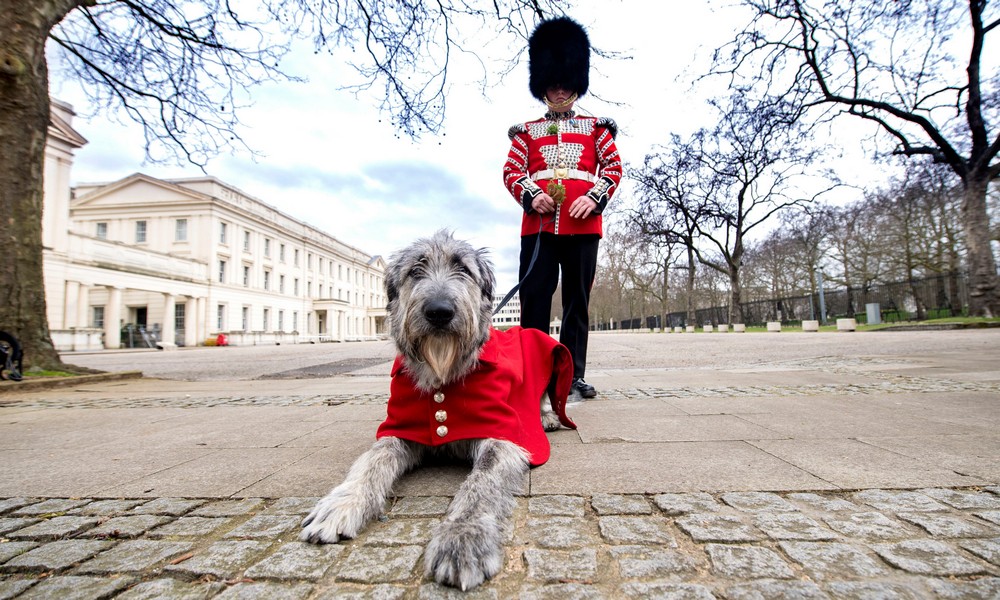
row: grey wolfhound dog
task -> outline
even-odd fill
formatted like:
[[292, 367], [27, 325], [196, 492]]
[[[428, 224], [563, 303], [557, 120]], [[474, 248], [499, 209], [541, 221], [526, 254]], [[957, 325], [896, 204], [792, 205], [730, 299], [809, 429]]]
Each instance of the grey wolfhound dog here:
[[[391, 435], [380, 437], [351, 467], [345, 481], [324, 496], [304, 521], [300, 539], [315, 543], [335, 543], [344, 538], [355, 538], [365, 525], [382, 513], [386, 499], [398, 478], [430, 457], [460, 458], [472, 462], [472, 470], [455, 495], [443, 520], [437, 525], [424, 554], [425, 572], [440, 583], [468, 590], [497, 574], [502, 567], [504, 531], [525, 481], [531, 458], [529, 451], [511, 441], [489, 437], [424, 444]], [[393, 255], [386, 274], [389, 321], [392, 339], [398, 352], [397, 365], [402, 365], [417, 392], [425, 396], [450, 384], [465, 386], [469, 375], [477, 366], [481, 350], [491, 337], [492, 298], [495, 279], [484, 250], [479, 250], [441, 230], [431, 238], [419, 240]], [[555, 414], [545, 392], [529, 406], [541, 434], [558, 428], [565, 409]], [[437, 433], [443, 437], [448, 428], [438, 427]], [[447, 424], [454, 423], [449, 413]]]

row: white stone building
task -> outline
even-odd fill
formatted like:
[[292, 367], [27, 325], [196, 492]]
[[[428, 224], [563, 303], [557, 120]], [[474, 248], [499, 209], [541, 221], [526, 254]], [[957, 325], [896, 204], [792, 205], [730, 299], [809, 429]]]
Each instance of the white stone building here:
[[162, 348], [203, 344], [224, 334], [231, 345], [374, 339], [385, 334], [384, 260], [348, 245], [306, 223], [293, 218], [234, 187], [212, 177], [162, 180], [139, 173], [109, 183], [69, 186], [74, 151], [87, 143], [72, 127], [72, 108], [54, 100], [46, 156], [43, 232], [48, 323], [57, 350], [92, 349], [100, 338], [106, 349], [153, 341]]
[[518, 294], [514, 294], [503, 308], [498, 312], [495, 311], [506, 294], [501, 295], [495, 295], [493, 299], [493, 309], [495, 313], [492, 318], [492, 327], [499, 329], [506, 329], [520, 324], [520, 300]]

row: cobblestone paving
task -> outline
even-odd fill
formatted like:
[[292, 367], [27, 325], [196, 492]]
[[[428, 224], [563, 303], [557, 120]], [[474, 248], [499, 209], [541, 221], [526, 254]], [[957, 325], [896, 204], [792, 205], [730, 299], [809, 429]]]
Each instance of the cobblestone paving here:
[[[916, 393], [981, 392], [1000, 394], [1000, 382], [964, 382], [935, 378], [925, 378], [895, 375], [881, 375], [883, 381], [859, 383], [798, 385], [715, 386], [709, 387], [693, 386], [609, 389], [601, 391], [601, 400], [618, 400], [632, 398], [673, 398], [778, 397], [832, 395], [853, 396]], [[26, 408], [201, 408], [221, 406], [299, 406], [384, 404], [387, 400], [387, 394], [371, 393], [292, 395], [213, 395], [209, 396], [183, 395], [166, 395], [155, 397], [107, 396], [89, 395], [85, 398], [74, 398], [70, 395], [49, 395], [25, 395], [13, 398], [5, 398], [2, 405]], [[870, 377], [880, 377], [876, 372]]]
[[[469, 598], [996, 598], [1000, 597], [1000, 485], [981, 489], [866, 490], [834, 493], [680, 493], [653, 495], [534, 496], [520, 498], [507, 545], [504, 569], [497, 577], [472, 593]], [[0, 498], [0, 598], [131, 599], [259, 598], [263, 599], [400, 598], [456, 598], [461, 594], [427, 580], [422, 573], [422, 552], [450, 499], [445, 497], [400, 497], [356, 539], [340, 545], [315, 546], [296, 541], [297, 526], [316, 498], [206, 500], [194, 498], [125, 499], [89, 498]]]

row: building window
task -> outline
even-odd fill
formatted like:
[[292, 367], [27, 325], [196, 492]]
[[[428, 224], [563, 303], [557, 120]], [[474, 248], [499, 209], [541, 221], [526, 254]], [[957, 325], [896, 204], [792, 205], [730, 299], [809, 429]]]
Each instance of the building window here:
[[245, 333], [249, 331], [250, 323], [250, 308], [245, 305], [242, 309], [242, 329]]
[[298, 331], [298, 312], [294, 310], [293, 314], [292, 329], [294, 331]]
[[177, 219], [175, 223], [175, 242], [187, 242], [187, 227], [188, 223], [187, 219]]
[[265, 258], [270, 258], [271, 254], [271, 240], [265, 237], [264, 242], [264, 254]]
[[217, 330], [221, 331], [225, 330], [225, 304], [217, 304]]
[[279, 261], [283, 263], [285, 262], [285, 243], [284, 245], [283, 243], [279, 245]]
[[219, 243], [224, 245], [228, 244], [227, 237], [227, 233], [228, 225], [224, 222], [220, 222], [220, 228]]
[[174, 323], [175, 331], [184, 331], [185, 327], [186, 308], [186, 304], [182, 303], [176, 303], [175, 308]]
[[297, 278], [295, 279], [294, 280], [294, 295], [297, 296], [299, 295], [299, 279]]
[[269, 328], [270, 309], [264, 307], [263, 312], [263, 316], [262, 331], [268, 332]]
[[220, 260], [219, 263], [218, 279], [219, 283], [226, 283], [226, 266], [227, 264], [225, 260]]
[[243, 269], [243, 283], [244, 287], [249, 287], [250, 283], [250, 267], [244, 264]]
[[285, 276], [283, 275], [279, 275], [279, 293], [284, 294], [285, 292]]
[[270, 291], [271, 271], [265, 269], [263, 275], [264, 277], [263, 282], [263, 286], [265, 291]]
[[279, 309], [278, 314], [277, 330], [283, 332], [284, 330], [284, 311]]
[[108, 226], [107, 222], [97, 222], [96, 225], [96, 237], [103, 240], [107, 238]]
[[299, 266], [299, 250], [295, 248], [294, 253], [294, 266], [297, 267]]
[[249, 231], [244, 231], [243, 242], [243, 250], [249, 252], [250, 250], [251, 242], [250, 244], [251, 239], [251, 235]]
[[307, 297], [311, 298], [312, 296], [312, 282], [307, 282], [307, 289], [306, 287], [307, 293]]
[[97, 328], [103, 328], [104, 326], [105, 306], [92, 306], [92, 327]]
[[140, 244], [146, 242], [147, 234], [147, 222], [144, 220], [136, 222], [135, 233], [135, 243]]

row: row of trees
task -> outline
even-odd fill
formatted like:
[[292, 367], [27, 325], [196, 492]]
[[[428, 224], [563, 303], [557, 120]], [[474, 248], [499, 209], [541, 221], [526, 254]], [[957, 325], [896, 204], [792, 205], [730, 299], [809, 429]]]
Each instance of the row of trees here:
[[[969, 314], [1000, 316], [1000, 280], [990, 242], [998, 237], [991, 221], [988, 200], [990, 185], [1000, 177], [1000, 137], [995, 128], [1000, 116], [1000, 84], [995, 63], [983, 60], [988, 35], [1000, 25], [1000, 12], [986, 0], [951, 1], [911, 0], [890, 3], [781, 0], [742, 0], [753, 16], [745, 30], [716, 53], [714, 66], [705, 78], [724, 77], [730, 96], [712, 102], [718, 113], [717, 123], [688, 137], [675, 136], [630, 173], [640, 191], [627, 220], [634, 226], [619, 233], [618, 247], [608, 254], [612, 272], [624, 256], [625, 271], [610, 277], [609, 289], [644, 289], [643, 298], [658, 301], [661, 315], [668, 312], [671, 269], [679, 261], [687, 273], [685, 308], [692, 317], [694, 283], [700, 267], [725, 280], [730, 323], [744, 323], [741, 304], [752, 272], [775, 292], [797, 271], [815, 292], [814, 273], [829, 255], [845, 285], [865, 284], [893, 269], [906, 280], [933, 263], [967, 270], [970, 283]], [[821, 168], [821, 157], [831, 150], [813, 138], [830, 139], [830, 130], [847, 119], [873, 126], [869, 143], [879, 158], [897, 157], [910, 163], [907, 178], [840, 210], [818, 204], [831, 192], [853, 182]], [[795, 264], [775, 259], [790, 247], [798, 248]], [[783, 214], [786, 226], [767, 234]], [[950, 210], [952, 214], [929, 219], [929, 212]], [[750, 256], [752, 240], [763, 241]], [[862, 245], [851, 236], [862, 231]], [[646, 266], [644, 275], [627, 275]]]
[[[962, 270], [967, 249], [960, 219], [963, 191], [943, 165], [918, 164], [881, 187], [867, 192], [857, 201], [842, 205], [819, 202], [786, 205], [761, 222], [761, 232], [751, 241], [744, 241], [738, 267], [742, 302], [817, 294], [821, 272], [825, 289], [836, 288], [865, 291], [880, 283], [909, 282], [912, 289], [920, 279], [949, 274], [950, 298], [958, 297], [956, 272]], [[610, 225], [602, 246], [603, 258], [593, 295], [592, 320], [599, 323], [618, 322], [630, 318], [660, 314], [665, 325], [667, 313], [686, 312], [688, 322], [696, 325], [695, 310], [730, 304], [732, 279], [727, 271], [730, 262], [718, 247], [726, 239], [675, 238], [649, 233], [646, 221], [628, 211]], [[994, 224], [992, 237], [1000, 240], [1000, 190], [993, 188], [989, 203]], [[919, 294], [913, 293], [918, 320], [925, 318], [926, 306], [921, 305]], [[741, 322], [744, 316], [734, 309], [728, 322]], [[849, 313], [864, 308], [848, 306]]]

